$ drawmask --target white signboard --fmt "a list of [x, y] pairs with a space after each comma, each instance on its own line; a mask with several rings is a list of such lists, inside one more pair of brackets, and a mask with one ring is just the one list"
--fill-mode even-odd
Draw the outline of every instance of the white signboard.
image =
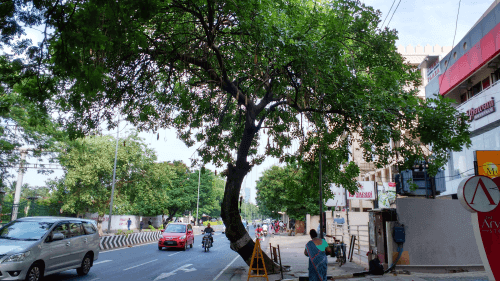
[[330, 184], [330, 189], [334, 195], [334, 199], [329, 199], [325, 204], [326, 206], [331, 207], [342, 207], [346, 206], [345, 201], [345, 189], [341, 187], [339, 187], [334, 184]]
[[359, 182], [358, 183], [358, 191], [354, 194], [352, 194], [348, 193], [348, 198], [349, 200], [353, 199], [364, 200], [374, 200], [375, 198], [374, 188], [375, 182], [371, 181], [361, 181]]

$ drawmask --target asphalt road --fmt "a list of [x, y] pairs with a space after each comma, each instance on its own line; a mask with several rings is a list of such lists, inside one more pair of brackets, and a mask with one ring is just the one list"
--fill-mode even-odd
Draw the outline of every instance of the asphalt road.
[[[163, 280], [167, 281], [184, 280], [216, 280], [225, 281], [234, 280], [239, 272], [249, 269], [241, 257], [229, 247], [230, 243], [224, 234], [217, 232], [214, 237], [214, 244], [208, 253], [201, 248], [201, 235], [195, 236], [193, 248], [189, 248], [185, 251], [174, 249], [168, 249], [158, 250], [156, 242], [137, 246], [100, 252], [99, 259], [95, 261], [88, 275], [81, 277], [77, 275], [76, 270], [67, 271], [49, 276], [46, 280], [62, 281], [70, 280], [97, 281], [149, 280], [158, 281]], [[250, 231], [253, 237], [254, 229], [250, 226]]]

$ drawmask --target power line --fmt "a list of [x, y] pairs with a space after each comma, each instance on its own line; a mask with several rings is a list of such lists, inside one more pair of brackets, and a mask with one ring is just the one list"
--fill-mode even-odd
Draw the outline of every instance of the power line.
[[399, 6], [401, 2], [401, 0], [398, 2], [398, 4], [395, 9], [387, 25], [387, 27], [388, 27], [393, 17]]
[[387, 14], [381, 26], [381, 30], [382, 29], [386, 20], [392, 9], [394, 5], [396, 0], [394, 0], [390, 8], [390, 9]]
[[[457, 29], [458, 23], [459, 12], [460, 10], [461, 0], [459, 0], [459, 2], [457, 14], [455, 26], [455, 30], [453, 39], [452, 44], [452, 49], [454, 46], [454, 44], [456, 36]], [[446, 66], [445, 69], [441, 75], [444, 75], [446, 72], [449, 65], [450, 64], [449, 59], [451, 59], [451, 50], [450, 52], [447, 60], [445, 57], [445, 62]], [[442, 79], [441, 79], [437, 82], [439, 82], [439, 87], [440, 89]]]

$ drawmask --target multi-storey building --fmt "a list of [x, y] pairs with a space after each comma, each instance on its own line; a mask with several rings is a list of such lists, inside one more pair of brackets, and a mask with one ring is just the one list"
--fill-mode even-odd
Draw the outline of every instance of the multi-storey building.
[[427, 98], [433, 98], [438, 95], [454, 100], [458, 111], [467, 114], [469, 119], [472, 144], [470, 148], [463, 147], [461, 152], [452, 152], [445, 173], [447, 191], [443, 195], [455, 196], [459, 182], [464, 177], [474, 175], [474, 150], [500, 150], [500, 112], [496, 110], [496, 105], [500, 100], [500, 5], [495, 1], [465, 36], [459, 40], [457, 45], [444, 57], [428, 56], [420, 67], [429, 73], [437, 72], [437, 75], [433, 75], [425, 87], [425, 94]]
[[[399, 46], [398, 51], [405, 59], [410, 64], [416, 67], [419, 67], [422, 75], [422, 83], [419, 89], [418, 96], [423, 99], [426, 97], [425, 93], [425, 89], [428, 83], [433, 80], [439, 73], [439, 68], [437, 68], [435, 64], [428, 67], [421, 67], [422, 63], [426, 63], [432, 58], [434, 63], [438, 58], [443, 56], [452, 50], [452, 46], [441, 46], [437, 45], [433, 46], [427, 45], [424, 47], [418, 45], [414, 47], [411, 45], [405, 46]], [[382, 187], [384, 183], [394, 182], [394, 178], [393, 175], [397, 173], [396, 166], [392, 164], [376, 170], [375, 164], [364, 161], [363, 157], [363, 153], [358, 144], [354, 142], [352, 148], [353, 161], [357, 163], [360, 168], [360, 176], [358, 177], [358, 181], [371, 181], [376, 182]], [[367, 211], [373, 208], [373, 201], [365, 200], [349, 200], [350, 211]]]

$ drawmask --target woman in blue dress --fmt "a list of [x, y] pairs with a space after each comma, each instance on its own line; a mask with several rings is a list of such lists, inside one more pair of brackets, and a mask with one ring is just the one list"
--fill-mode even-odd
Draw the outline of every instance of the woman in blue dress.
[[331, 249], [328, 247], [328, 243], [323, 239], [318, 238], [317, 230], [311, 229], [310, 232], [310, 236], [312, 240], [307, 243], [305, 249], [304, 254], [309, 257], [309, 281], [327, 281], [327, 264], [328, 262], [326, 253], [330, 253]]

